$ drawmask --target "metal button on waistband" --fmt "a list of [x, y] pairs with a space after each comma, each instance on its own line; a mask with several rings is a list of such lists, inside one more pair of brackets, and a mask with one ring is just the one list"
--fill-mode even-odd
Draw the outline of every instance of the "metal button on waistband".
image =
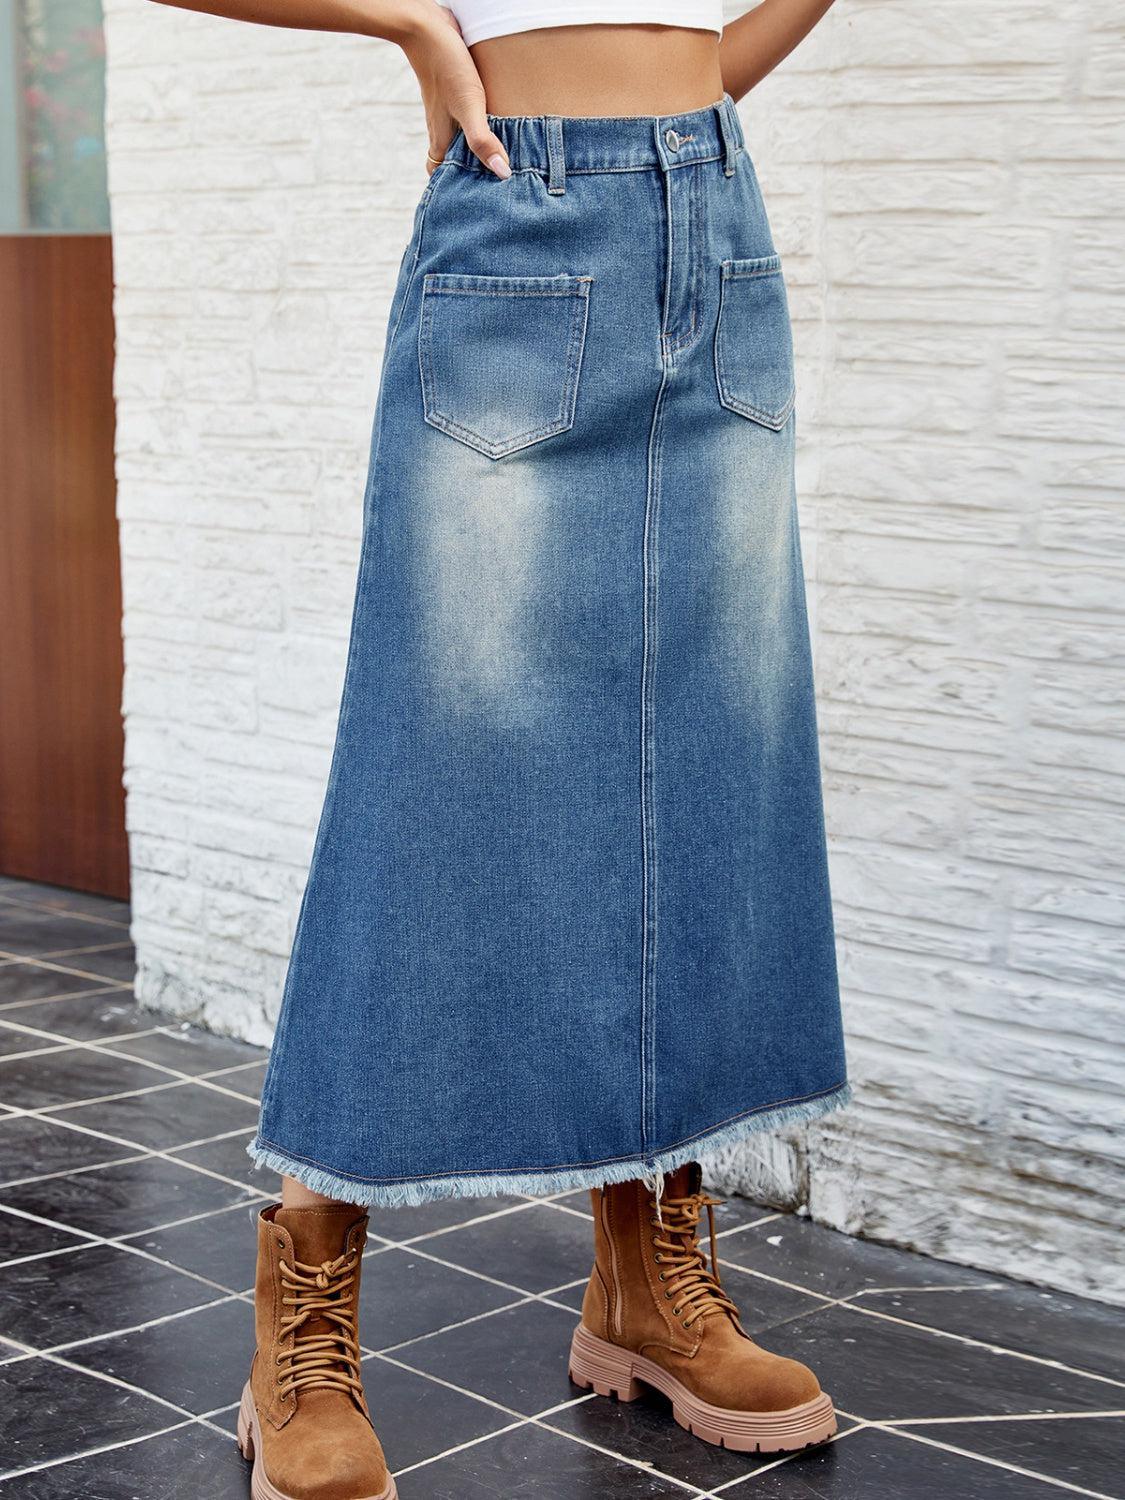
[[665, 141], [668, 148], [673, 151], [678, 151], [681, 144], [681, 138], [678, 132], [672, 128], [666, 130], [664, 137]]

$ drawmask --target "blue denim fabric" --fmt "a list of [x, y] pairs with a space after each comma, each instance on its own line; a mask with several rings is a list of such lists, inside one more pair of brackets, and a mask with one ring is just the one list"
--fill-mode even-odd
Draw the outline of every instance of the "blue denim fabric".
[[847, 1097], [823, 826], [811, 666], [794, 492], [793, 360], [784, 279], [735, 109], [728, 100], [673, 118], [491, 118], [514, 169], [503, 183], [478, 165], [459, 134], [424, 190], [397, 281], [375, 422], [351, 643], [335, 754], [251, 1155], [323, 1192], [382, 1205], [505, 1191], [540, 1192], [658, 1173], [755, 1130], [814, 1117]]

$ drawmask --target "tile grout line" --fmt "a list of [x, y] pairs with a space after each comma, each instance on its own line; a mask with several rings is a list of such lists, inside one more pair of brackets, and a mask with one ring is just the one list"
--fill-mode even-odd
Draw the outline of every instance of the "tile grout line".
[[[573, 1285], [586, 1278], [576, 1278], [576, 1282], [569, 1282], [537, 1292], [491, 1276], [471, 1268], [441, 1258], [423, 1249], [416, 1243], [409, 1248], [425, 1259], [448, 1269], [457, 1271], [503, 1290], [515, 1293], [522, 1298], [542, 1302], [565, 1311], [575, 1317], [579, 1316], [578, 1312], [563, 1303], [552, 1300], [551, 1293]], [[392, 1245], [386, 1248], [400, 1248]]]
[[[756, 1219], [718, 1231], [716, 1237], [719, 1241], [740, 1234], [750, 1229], [757, 1228], [786, 1216], [782, 1211], [771, 1211]], [[555, 1208], [570, 1215], [592, 1223], [591, 1216], [587, 1211], [574, 1208], [558, 1199], [563, 1196], [570, 1196], [571, 1189], [564, 1194], [531, 1199], [533, 1203], [541, 1204]]]
[[667, 1481], [686, 1491], [696, 1500], [700, 1500], [704, 1492], [700, 1488], [647, 1464], [617, 1453], [564, 1430], [552, 1426], [545, 1420], [558, 1412], [582, 1405], [593, 1398], [593, 1393], [586, 1393], [574, 1399], [557, 1403], [534, 1414], [523, 1415], [499, 1402], [426, 1371], [417, 1369], [399, 1360], [387, 1359], [387, 1363], [400, 1367], [415, 1375], [421, 1375], [434, 1383], [517, 1418], [512, 1423], [399, 1470], [395, 1474], [402, 1474], [426, 1467], [446, 1457], [523, 1426], [536, 1426], [605, 1455], [645, 1473]]
[[182, 1421], [161, 1429], [132, 1438], [33, 1464], [25, 1467], [0, 1473], [0, 1485], [8, 1481], [62, 1466], [85, 1459], [119, 1451], [194, 1425], [195, 1418]]
[[[30, 1345], [24, 1346], [35, 1354], [44, 1357], [66, 1355], [69, 1351], [80, 1349], [95, 1343], [104, 1342], [127, 1336], [176, 1321], [237, 1301], [246, 1306], [246, 1299], [237, 1293], [231, 1293], [225, 1288], [216, 1288], [223, 1293], [211, 1301], [156, 1317], [128, 1327], [114, 1329], [82, 1338], [40, 1349]], [[135, 1388], [144, 1390], [148, 1394], [155, 1394], [142, 1387]], [[90, 1368], [81, 1364], [82, 1369]]]
[[61, 963], [57, 961], [64, 958], [117, 951], [132, 946], [127, 939], [116, 942], [90, 946], [85, 948], [60, 950], [51, 954], [19, 954], [10, 950], [0, 949], [0, 963], [4, 966], [14, 963], [36, 968], [109, 983], [123, 983], [118, 977]]
[[[132, 986], [107, 980], [103, 985], [59, 993], [8, 1001], [0, 1003], [0, 1020], [7, 1020], [7, 1012], [39, 1005], [49, 1005], [57, 1002], [76, 999], [93, 999], [103, 995], [119, 992], [133, 997]], [[9, 966], [7, 962], [0, 962], [0, 978], [4, 970]]]
[[[205, 1303], [151, 1320], [159, 1322], [171, 1317], [177, 1317], [228, 1300], [253, 1301], [253, 1289], [233, 1289], [200, 1273], [167, 1260], [151, 1252], [127, 1242], [104, 1239], [91, 1246], [70, 1247], [76, 1249], [105, 1247], [115, 1249], [175, 1273], [221, 1294], [211, 1303]], [[135, 1326], [124, 1329], [111, 1329], [94, 1337], [101, 1338], [115, 1337], [118, 1332], [136, 1332]], [[27, 1257], [33, 1259], [42, 1257]]]
[[[802, 1318], [817, 1316], [834, 1308], [849, 1310], [866, 1317], [882, 1319], [932, 1336], [951, 1339], [994, 1353], [1021, 1359], [1118, 1387], [1125, 1387], [1125, 1381], [1003, 1345], [993, 1344], [966, 1335], [905, 1319], [875, 1309], [858, 1306], [856, 1299], [874, 1290], [866, 1289], [833, 1298], [794, 1283], [786, 1282], [731, 1261], [719, 1260], [722, 1270], [732, 1269], [820, 1300], [825, 1305], [812, 1310], [806, 1309], [770, 1325], [771, 1330]], [[934, 1288], [926, 1290], [945, 1290]]]
[[[123, 921], [119, 918], [97, 915], [72, 907], [53, 906], [26, 896], [10, 895], [0, 890], [0, 903], [12, 905], [24, 910], [30, 910], [68, 919], [72, 918], [117, 927], [129, 932], [131, 928], [131, 921]], [[104, 898], [110, 900], [115, 898]]]
[[[974, 1338], [970, 1336], [914, 1322], [872, 1309], [860, 1307], [850, 1300], [844, 1299], [837, 1304], [861, 1316], [885, 1321], [936, 1337], [948, 1339], [993, 1353], [1018, 1359], [1115, 1387], [1119, 1389], [1125, 1389], [1125, 1381], [1067, 1364], [1056, 1360]], [[819, 1308], [816, 1315], [825, 1310]]]
[[[14, 953], [9, 950], [0, 950], [0, 966], [6, 967], [10, 964], [19, 964], [79, 978], [95, 980], [105, 984], [131, 989], [133, 985], [131, 981], [122, 981], [117, 977], [54, 962], [46, 957]], [[127, 943], [123, 942], [109, 947], [126, 947]], [[67, 955], [59, 953], [59, 957]]]
[[[457, 1223], [441, 1226], [401, 1240], [388, 1239], [384, 1236], [377, 1237], [387, 1239], [387, 1243], [399, 1247], [412, 1247], [421, 1241], [451, 1234], [462, 1229], [474, 1228], [486, 1223], [518, 1213], [522, 1213], [539, 1205], [540, 1200], [528, 1199], [503, 1208], [489, 1211]], [[553, 1200], [541, 1200], [546, 1206], [559, 1207]], [[410, 1209], [403, 1209], [403, 1213], [408, 1213]]]
[[763, 1226], [785, 1216], [781, 1211], [769, 1213], [758, 1219], [753, 1220], [741, 1225], [735, 1225], [717, 1232], [716, 1238], [720, 1241]]
[[55, 1248], [14, 1257], [0, 1262], [0, 1271], [57, 1255], [59, 1256], [90, 1248], [90, 1242], [81, 1242], [75, 1245], [64, 1245]]
[[[39, 1057], [66, 1050], [67, 1044], [62, 1043], [51, 1046], [34, 1047], [18, 1052], [6, 1053], [0, 1060], [0, 1075], [4, 1067], [16, 1064], [30, 1058]], [[6, 1025], [4, 1029], [11, 1030], [16, 1029]]]
[[511, 1311], [531, 1304], [535, 1299], [529, 1295], [524, 1294], [511, 1302], [467, 1317], [457, 1321], [381, 1348], [370, 1345], [361, 1345], [366, 1351], [365, 1358], [381, 1357], [394, 1354], [426, 1340], [449, 1332], [467, 1327], [493, 1316]]
[[734, 1260], [720, 1258], [720, 1264], [724, 1270], [730, 1269], [791, 1291], [795, 1291], [818, 1300], [828, 1306], [838, 1305], [846, 1299], [829, 1295], [745, 1266]]
[[[14, 1115], [52, 1118], [52, 1112], [80, 1108], [90, 1105], [114, 1102], [127, 1098], [139, 1097], [162, 1089], [187, 1083], [195, 1083], [255, 1107], [259, 1104], [257, 1098], [215, 1084], [213, 1079], [261, 1065], [261, 1060], [194, 1075], [188, 1074], [126, 1054], [113, 1053], [106, 1044], [97, 1044], [71, 1039], [65, 1047], [113, 1056], [118, 1060], [130, 1061], [163, 1075], [160, 1082], [134, 1089], [122, 1090], [108, 1094], [77, 1098], [36, 1106], [6, 1106]], [[51, 1051], [65, 1050], [57, 1047]]]
[[660, 1469], [655, 1463], [636, 1459], [553, 1425], [542, 1417], [530, 1418], [531, 1424], [555, 1435], [566, 1438], [596, 1452], [637, 1469], [652, 1477], [664, 1480], [687, 1492], [695, 1500], [700, 1500], [706, 1493], [700, 1487]]
[[[80, 1040], [84, 1040], [96, 1048], [100, 1048], [112, 1041], [125, 1041], [139, 1039], [154, 1035], [168, 1034], [166, 1026], [156, 1025], [136, 1031], [116, 1033], [100, 1041], [93, 1041], [88, 1038], [76, 1038], [24, 1023], [10, 1020], [0, 1011], [0, 1027], [23, 1035], [47, 1038], [57, 1045], [68, 1046], [76, 1044]], [[12, 1059], [26, 1057], [29, 1053], [8, 1054], [2, 1061], [6, 1062]], [[53, 1003], [48, 1000], [42, 1003]]]
[[66, 1358], [60, 1354], [37, 1351], [23, 1345], [17, 1346], [28, 1350], [31, 1356], [43, 1359], [79, 1375], [86, 1376], [156, 1403], [190, 1421], [196, 1420], [195, 1414], [174, 1402], [112, 1374], [83, 1366]]
[[34, 964], [62, 958], [82, 957], [88, 954], [103, 954], [133, 948], [133, 944], [125, 928], [125, 936], [98, 943], [74, 944], [58, 949], [37, 950], [33, 953], [24, 955], [16, 953], [12, 950], [0, 948], [0, 957], [7, 962], [14, 960]]
[[[21, 1264], [27, 1261], [45, 1258], [53, 1254], [62, 1254], [100, 1246], [123, 1251], [171, 1270], [189, 1279], [221, 1291], [225, 1297], [237, 1297], [245, 1301], [250, 1294], [245, 1290], [235, 1290], [213, 1281], [196, 1272], [166, 1260], [130, 1242], [129, 1237], [121, 1236], [115, 1239], [76, 1229], [9, 1206], [5, 1210], [11, 1215], [53, 1228], [59, 1228], [83, 1238], [82, 1244], [23, 1258], [4, 1264]], [[233, 1204], [175, 1221], [167, 1225], [130, 1232], [134, 1236], [156, 1233], [165, 1229], [199, 1221], [251, 1205]]]
[[[63, 1043], [67, 1046], [137, 1064], [169, 1077], [192, 1082], [201, 1082], [262, 1065], [267, 1059], [256, 1058], [214, 1069], [206, 1069], [198, 1073], [190, 1073], [166, 1064], [162, 1064], [127, 1051], [115, 1050], [114, 1042], [128, 1039], [123, 1036], [94, 1041], [84, 1038], [69, 1038]], [[166, 1025], [157, 1025], [150, 1029], [175, 1039], [176, 1031]], [[74, 1104], [94, 1101], [72, 1100]]]
[[477, 1446], [492, 1439], [514, 1431], [521, 1427], [532, 1424], [530, 1418], [522, 1418], [468, 1440], [442, 1452], [392, 1471], [395, 1478], [423, 1469], [436, 1462]]
[[1019, 1422], [1044, 1422], [1125, 1418], [1125, 1409], [1061, 1412], [1035, 1412], [1031, 1411], [993, 1415], [981, 1415], [928, 1418], [891, 1418], [879, 1419], [879, 1425], [897, 1429], [905, 1427], [954, 1425], [959, 1426], [986, 1423]]
[[1088, 1497], [1092, 1500], [1115, 1500], [1112, 1496], [1002, 1460], [965, 1449], [893, 1426], [873, 1420], [867, 1425], [872, 1429], [894, 1434], [907, 1440], [956, 1454], [986, 1465], [998, 1468]]
[[921, 1286], [917, 1287], [903, 1286], [873, 1287], [865, 1288], [850, 1295], [854, 1298], [865, 1296], [886, 1295], [959, 1293], [983, 1291], [994, 1291], [1005, 1292], [1011, 1289], [1001, 1282], [975, 1283], [942, 1286]]
[[[470, 1325], [496, 1315], [538, 1302], [563, 1310], [577, 1318], [579, 1314], [565, 1304], [551, 1300], [551, 1294], [581, 1284], [586, 1278], [579, 1278], [573, 1281], [551, 1288], [542, 1293], [533, 1293], [506, 1283], [493, 1283], [501, 1288], [517, 1294], [513, 1301], [483, 1311], [382, 1348], [364, 1345], [367, 1356], [392, 1353], [421, 1341]], [[431, 1257], [444, 1268], [462, 1272], [464, 1268]], [[387, 1245], [386, 1249], [394, 1249], [399, 1247]]]
[[492, 1398], [427, 1371], [418, 1369], [399, 1359], [384, 1353], [377, 1353], [373, 1357], [415, 1375], [423, 1376], [437, 1385], [484, 1404], [511, 1417], [519, 1419], [520, 1423], [530, 1421], [531, 1417]]
[[[162, 1258], [130, 1242], [128, 1237], [98, 1236], [89, 1231], [80, 1231], [86, 1237], [85, 1243], [18, 1259], [4, 1264], [12, 1265], [100, 1245], [124, 1251], [178, 1273], [222, 1293], [211, 1301], [124, 1328], [112, 1329], [64, 1345], [50, 1346], [51, 1350], [62, 1350], [118, 1337], [196, 1313], [233, 1300], [244, 1302], [251, 1300], [251, 1289], [233, 1289]], [[366, 1358], [380, 1356], [412, 1345], [464, 1325], [535, 1302], [542, 1302], [577, 1317], [577, 1313], [565, 1304], [551, 1300], [550, 1294], [580, 1284], [584, 1277], [536, 1293], [420, 1252], [423, 1257], [448, 1270], [476, 1277], [513, 1294], [513, 1301], [382, 1349], [377, 1349], [364, 1345]], [[255, 1206], [235, 1203], [175, 1223], [192, 1223], [230, 1211], [234, 1208]], [[43, 1219], [25, 1211], [9, 1208], [8, 1212], [23, 1218], [76, 1232], [66, 1225]], [[155, 1233], [157, 1228], [129, 1232], [133, 1236]], [[376, 1254], [401, 1247], [387, 1243]], [[50, 1352], [46, 1350], [34, 1350], [35, 1354]]]
[[[182, 1161], [172, 1156], [167, 1149], [141, 1148], [136, 1154], [86, 1165], [66, 1171], [47, 1174], [39, 1178], [21, 1179], [6, 1183], [0, 1190], [37, 1182], [57, 1180], [63, 1178], [84, 1176], [146, 1160], [162, 1160], [181, 1167], [202, 1177], [217, 1181], [238, 1190], [247, 1195], [249, 1200], [265, 1198], [270, 1196], [239, 1180], [192, 1162]], [[0, 1208], [6, 1208], [11, 1212], [10, 1206], [0, 1202]], [[148, 1231], [143, 1228], [132, 1232], [140, 1233]], [[153, 1229], [171, 1226], [156, 1225]], [[113, 1137], [101, 1137], [111, 1141]]]
[[[0, 1183], [0, 1193], [5, 1189], [101, 1169], [148, 1157], [163, 1156], [179, 1161], [178, 1153], [247, 1136], [246, 1128], [242, 1127], [163, 1148], [149, 1147], [125, 1137], [118, 1137], [95, 1128], [60, 1120], [59, 1127], [114, 1145], [130, 1148], [134, 1155], [87, 1164], [81, 1167], [66, 1169], [31, 1177], [6, 1180]], [[197, 1167], [194, 1163], [181, 1163], [199, 1171], [211, 1170]], [[223, 1176], [223, 1180], [235, 1183], [241, 1180]], [[250, 1193], [258, 1191], [242, 1183]]]

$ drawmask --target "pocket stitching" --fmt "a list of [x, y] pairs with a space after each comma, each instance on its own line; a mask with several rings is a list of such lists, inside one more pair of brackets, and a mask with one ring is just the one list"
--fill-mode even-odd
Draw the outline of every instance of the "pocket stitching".
[[545, 277], [488, 276], [471, 273], [441, 273], [429, 272], [423, 278], [426, 292], [442, 295], [499, 296], [504, 297], [533, 296], [584, 296], [593, 277], [561, 274], [557, 276]]
[[[565, 285], [528, 289], [481, 289], [465, 286], [440, 286], [438, 278], [469, 282], [508, 279], [479, 277], [454, 273], [428, 273], [424, 276], [419, 335], [419, 365], [423, 396], [423, 417], [428, 424], [462, 441], [471, 448], [492, 459], [501, 458], [570, 429], [573, 424], [578, 380], [584, 349], [591, 277], [568, 277]], [[566, 361], [558, 411], [548, 422], [495, 444], [437, 409], [429, 355], [432, 342], [433, 307], [430, 299], [437, 295], [463, 295], [475, 297], [571, 297], [574, 303], [568, 328]], [[518, 278], [527, 281], [533, 280], [551, 281], [557, 278]]]
[[730, 394], [722, 354], [722, 323], [726, 302], [727, 283], [732, 280], [763, 278], [772, 275], [783, 276], [779, 254], [744, 260], [728, 260], [721, 263], [722, 285], [715, 332], [714, 351], [716, 382], [721, 405], [774, 431], [779, 431], [785, 426], [795, 406], [796, 391], [794, 387], [784, 405], [778, 412], [767, 412]]

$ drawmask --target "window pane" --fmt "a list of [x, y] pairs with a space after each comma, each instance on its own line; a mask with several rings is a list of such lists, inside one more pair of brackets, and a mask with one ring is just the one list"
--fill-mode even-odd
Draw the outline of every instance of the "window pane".
[[0, 230], [103, 231], [109, 228], [104, 139], [104, 52], [101, 0], [0, 0], [0, 183]]

